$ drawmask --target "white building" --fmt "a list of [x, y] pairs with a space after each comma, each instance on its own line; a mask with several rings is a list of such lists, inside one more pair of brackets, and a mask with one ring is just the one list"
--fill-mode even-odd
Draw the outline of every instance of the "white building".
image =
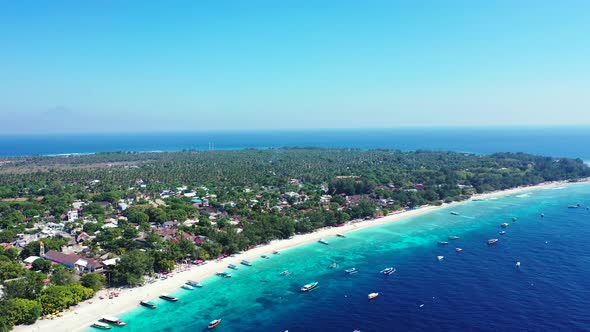
[[78, 210], [70, 210], [72, 211], [68, 211], [67, 216], [69, 222], [74, 221], [78, 219], [79, 217]]

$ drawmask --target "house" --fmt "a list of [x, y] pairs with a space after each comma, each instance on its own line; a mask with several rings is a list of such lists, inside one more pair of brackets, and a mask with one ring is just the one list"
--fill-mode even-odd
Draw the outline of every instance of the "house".
[[72, 210], [67, 212], [67, 220], [71, 222], [77, 220], [79, 217], [78, 210]]
[[119, 203], [118, 202], [118, 207], [121, 211], [125, 211], [128, 207], [128, 204], [127, 204], [123, 202]]
[[43, 258], [70, 268], [73, 268], [80, 272], [98, 272], [103, 270], [103, 265], [99, 262], [93, 259], [80, 256], [72, 253], [68, 254], [60, 252], [54, 250], [50, 250], [45, 254]]

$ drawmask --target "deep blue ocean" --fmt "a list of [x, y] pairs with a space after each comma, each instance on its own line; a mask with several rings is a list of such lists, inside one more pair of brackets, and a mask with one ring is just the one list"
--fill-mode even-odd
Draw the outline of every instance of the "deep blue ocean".
[[559, 157], [569, 157], [590, 160], [590, 149], [586, 149], [590, 141], [590, 128], [578, 127], [569, 128], [441, 128], [393, 129], [350, 129], [262, 131], [212, 131], [192, 133], [97, 134], [47, 135], [0, 135], [0, 156], [13, 156], [103, 152], [120, 151], [173, 151], [187, 149], [206, 150], [213, 146], [216, 150], [255, 148], [305, 147], [328, 147], [370, 149], [378, 148], [387, 149], [398, 149], [403, 151], [418, 150], [443, 150], [487, 154], [497, 152], [524, 152]]
[[[209, 320], [223, 318], [216, 331], [393, 331], [590, 331], [590, 211], [586, 208], [590, 203], [590, 184], [577, 184], [547, 189], [538, 189], [488, 200], [469, 202], [400, 221], [347, 234], [347, 238], [329, 238], [330, 245], [313, 243], [274, 255], [269, 259], [255, 259], [253, 267], [241, 267], [231, 280], [213, 277], [203, 281], [204, 287], [193, 291], [179, 290], [175, 293], [181, 300], [175, 303], [158, 300], [158, 309], [152, 310], [140, 307], [120, 316], [129, 325], [114, 330], [123, 332], [156, 331], [204, 331]], [[319, 280], [319, 288], [307, 293], [298, 292], [301, 285]], [[385, 276], [378, 272], [389, 265], [398, 269], [393, 275]], [[453, 235], [461, 236], [447, 245], [438, 245], [438, 241]], [[354, 266], [361, 272], [348, 276], [343, 270]], [[379, 292], [380, 296], [371, 302], [366, 299], [370, 292]], [[501, 223], [509, 223], [505, 235], [500, 235]], [[489, 238], [500, 238], [496, 245], [487, 245]], [[333, 261], [341, 265], [336, 269], [327, 268]], [[567, 205], [581, 203], [581, 208], [569, 209]], [[292, 273], [288, 276], [279, 276], [280, 272], [287, 269]], [[463, 247], [462, 253], [455, 252], [455, 247]], [[445, 257], [441, 262], [436, 259], [440, 254]], [[450, 211], [458, 211], [460, 215], [451, 215]]]

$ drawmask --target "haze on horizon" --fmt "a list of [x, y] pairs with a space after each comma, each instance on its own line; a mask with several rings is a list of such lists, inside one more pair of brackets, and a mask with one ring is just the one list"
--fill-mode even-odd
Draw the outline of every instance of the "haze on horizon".
[[6, 1], [0, 3], [0, 133], [114, 132], [127, 131], [191, 131], [219, 129], [320, 128], [443, 126], [531, 126], [590, 125], [590, 48], [589, 1], [382, 1], [268, 1], [181, 1], [156, 3], [139, 1]]

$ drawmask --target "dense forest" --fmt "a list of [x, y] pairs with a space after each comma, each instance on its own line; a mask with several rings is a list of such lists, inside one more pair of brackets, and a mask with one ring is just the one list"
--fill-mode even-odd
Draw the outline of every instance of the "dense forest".
[[[450, 152], [290, 148], [286, 149], [225, 151], [191, 151], [156, 153], [102, 153], [89, 155], [0, 159], [0, 244], [0, 282], [3, 292], [0, 308], [0, 331], [6, 331], [14, 324], [33, 323], [40, 315], [58, 312], [91, 296], [105, 284], [137, 286], [144, 283], [146, 275], [172, 271], [177, 263], [212, 259], [246, 250], [252, 246], [351, 221], [382, 216], [397, 210], [466, 199], [472, 194], [558, 180], [575, 180], [590, 177], [590, 168], [578, 159], [553, 158], [517, 153], [478, 155]], [[117, 257], [119, 261], [102, 274], [77, 272], [60, 266], [53, 266], [41, 258], [25, 269], [23, 259], [40, 254], [40, 243], [37, 237], [51, 222], [53, 229], [42, 238], [46, 250], [60, 250], [66, 244], [79, 248], [79, 254], [92, 259]], [[79, 217], [69, 218], [67, 212], [75, 209]], [[73, 202], [79, 202], [80, 206], [73, 209]]]

